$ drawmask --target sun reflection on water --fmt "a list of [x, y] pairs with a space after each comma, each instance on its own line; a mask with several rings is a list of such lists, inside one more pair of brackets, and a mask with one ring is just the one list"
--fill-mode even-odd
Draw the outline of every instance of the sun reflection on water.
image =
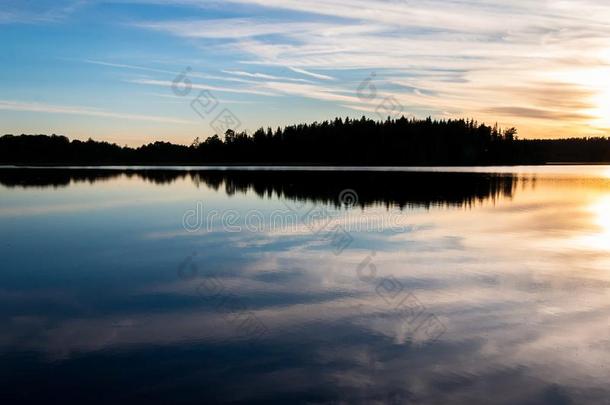
[[610, 195], [606, 195], [600, 199], [591, 206], [591, 211], [593, 215], [594, 224], [599, 228], [599, 232], [593, 234], [586, 238], [587, 242], [593, 248], [605, 250], [610, 250]]

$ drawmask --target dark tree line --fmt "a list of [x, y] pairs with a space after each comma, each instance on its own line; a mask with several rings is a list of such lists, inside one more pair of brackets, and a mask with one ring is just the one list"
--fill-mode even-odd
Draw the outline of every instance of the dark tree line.
[[62, 165], [139, 164], [234, 164], [309, 165], [481, 165], [504, 164], [541, 164], [551, 162], [610, 162], [610, 138], [582, 138], [551, 140], [520, 140], [514, 127], [505, 130], [468, 120], [421, 120], [404, 118], [375, 121], [363, 117], [356, 120], [350, 118], [288, 126], [274, 130], [261, 128], [253, 133], [226, 131], [223, 138], [215, 135], [201, 142], [198, 138], [189, 146], [157, 141], [137, 148], [123, 147], [106, 142], [70, 140], [64, 136], [50, 135], [6, 135], [0, 138], [0, 164]]
[[189, 179], [197, 185], [204, 185], [214, 190], [222, 190], [229, 195], [253, 193], [262, 198], [278, 198], [301, 202], [341, 206], [339, 196], [343, 190], [350, 189], [356, 190], [358, 195], [357, 205], [361, 207], [374, 206], [396, 206], [402, 208], [409, 206], [428, 208], [432, 206], [470, 206], [490, 200], [513, 196], [518, 180], [516, 176], [504, 174], [462, 173], [441, 173], [380, 171], [342, 171], [332, 170], [300, 171], [266, 170], [262, 171], [242, 170], [197, 170], [135, 169], [81, 168], [69, 169], [44, 167], [27, 169], [13, 168], [0, 168], [0, 185], [7, 187], [66, 187], [73, 183], [86, 182], [92, 183], [112, 180], [122, 176], [139, 178], [158, 185], [169, 184], [178, 180]]

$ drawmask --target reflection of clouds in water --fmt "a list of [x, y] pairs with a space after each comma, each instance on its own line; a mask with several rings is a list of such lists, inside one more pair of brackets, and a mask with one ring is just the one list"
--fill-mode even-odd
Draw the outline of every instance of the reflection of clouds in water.
[[[592, 343], [597, 329], [584, 336], [577, 333], [584, 330], [582, 321], [565, 323], [559, 331], [556, 324], [524, 324], [524, 319], [530, 319], [525, 303], [521, 309], [512, 307], [484, 318], [472, 319], [462, 315], [454, 323], [465, 324], [463, 330], [452, 328], [450, 337], [430, 346], [397, 345], [384, 331], [383, 317], [373, 317], [371, 322], [375, 327], [372, 332], [360, 315], [353, 328], [343, 325], [341, 320], [356, 315], [346, 310], [340, 301], [321, 306], [296, 306], [273, 311], [257, 312], [274, 333], [268, 343], [281, 351], [298, 344], [300, 352], [310, 360], [302, 365], [303, 378], [316, 368], [315, 379], [318, 384], [338, 384], [347, 391], [346, 396], [376, 396], [399, 384], [405, 392], [423, 398], [434, 396], [449, 399], [445, 385], [451, 383], [453, 394], [465, 400], [491, 387], [498, 389], [525, 383], [531, 390], [518, 390], [518, 393], [498, 391], [499, 400], [524, 400], [555, 384], [569, 388], [573, 385], [593, 389], [605, 383], [604, 379], [590, 377], [601, 374], [595, 365], [607, 360], [607, 345], [598, 345], [596, 353], [578, 346], [583, 338]], [[159, 314], [138, 319], [130, 318], [86, 320], [73, 320], [48, 330], [42, 337], [55, 358], [68, 355], [72, 352], [93, 351], [116, 347], [181, 344], [201, 344], [228, 346], [240, 344], [239, 336], [215, 314], [190, 313]], [[258, 376], [239, 375], [232, 377], [246, 383], [252, 376], [260, 385], [261, 392], [273, 392], [274, 383], [265, 372]], [[267, 372], [283, 379], [290, 375], [291, 366], [279, 364]], [[299, 380], [284, 389], [297, 391], [305, 382]], [[567, 336], [575, 330], [570, 341], [558, 340], [552, 335]], [[264, 358], [254, 356], [249, 361], [267, 363]], [[597, 317], [586, 321], [604, 324]], [[557, 352], [556, 346], [566, 347], [566, 351]], [[532, 326], [545, 327], [534, 332]], [[551, 332], [551, 338], [543, 337]]]
[[0, 207], [0, 217], [8, 217], [6, 218], [20, 217], [41, 216], [53, 214], [71, 214], [82, 212], [93, 212], [99, 210], [104, 210], [120, 208], [137, 207], [162, 203], [174, 202], [183, 200], [183, 198], [178, 196], [164, 196], [166, 197], [150, 198], [134, 200], [133, 198], [118, 199], [103, 201], [90, 201], [79, 203], [71, 203], [51, 204], [43, 206], [36, 206], [28, 207], [18, 206]]
[[[531, 269], [514, 270], [509, 262], [489, 270], [482, 262], [474, 270], [457, 272], [450, 268], [452, 254], [438, 256], [437, 271], [431, 272], [425, 263], [413, 263], [406, 267], [399, 263], [418, 253], [396, 251], [378, 256], [377, 266], [415, 287], [418, 298], [449, 322], [449, 331], [439, 342], [429, 346], [412, 346], [408, 341], [396, 344], [397, 324], [385, 314], [383, 302], [358, 282], [354, 273], [350, 284], [343, 277], [340, 286], [345, 292], [346, 282], [352, 290], [350, 294], [323, 300], [316, 294], [339, 286], [320, 282], [328, 258], [309, 252], [287, 250], [242, 267], [238, 274], [222, 279], [229, 289], [245, 296], [270, 296], [280, 293], [308, 292], [316, 302], [264, 305], [253, 309], [271, 331], [269, 345], [298, 344], [304, 350], [320, 352], [320, 346], [337, 353], [366, 350], [369, 356], [378, 356], [373, 373], [369, 364], [344, 358], [341, 368], [336, 365], [316, 378], [332, 381], [361, 395], [380, 396], [385, 381], [399, 380], [407, 393], [421, 397], [444, 394], [440, 386], [455, 385], [455, 394], [464, 400], [491, 385], [497, 387], [527, 382], [532, 391], [520, 391], [525, 398], [556, 384], [568, 387], [573, 384], [595, 388], [608, 375], [600, 366], [608, 362], [607, 320], [608, 308], [605, 296], [600, 294], [593, 300], [589, 292], [558, 287], [553, 275], [536, 276]], [[202, 308], [196, 311], [153, 314], [119, 314], [115, 317], [67, 320], [35, 330], [38, 323], [18, 321], [33, 337], [26, 341], [30, 349], [43, 347], [54, 359], [76, 353], [134, 345], [239, 344], [241, 338], [214, 310]], [[157, 284], [150, 293], [194, 294], [193, 283], [177, 282], [166, 287]], [[350, 328], [371, 342], [334, 342], [328, 328], [347, 329], [344, 333], [351, 337]], [[339, 267], [356, 266], [366, 251], [347, 252], [333, 264]], [[260, 280], [271, 273], [281, 273], [289, 263], [296, 269], [290, 278], [270, 278], [268, 283]], [[14, 343], [20, 344], [17, 324], [3, 330], [16, 333]], [[426, 276], [438, 282], [422, 283]], [[259, 377], [258, 382], [272, 383], [267, 378]], [[503, 376], [503, 384], [493, 376]], [[512, 392], [506, 398], [518, 399]], [[314, 365], [324, 360], [313, 358]]]
[[[571, 396], [582, 402], [596, 402], [607, 393], [610, 353], [608, 318], [610, 313], [608, 259], [604, 245], [575, 245], [575, 239], [583, 235], [599, 239], [607, 232], [607, 192], [592, 183], [559, 182], [550, 186], [541, 179], [536, 189], [516, 192], [513, 200], [473, 209], [406, 210], [409, 222], [417, 227], [406, 233], [355, 233], [355, 244], [338, 256], [309, 233], [284, 234], [262, 233], [225, 234], [221, 232], [145, 239], [154, 250], [178, 239], [171, 249], [184, 249], [186, 255], [196, 250], [202, 277], [209, 273], [221, 278], [228, 290], [239, 295], [269, 329], [269, 335], [249, 357], [231, 365], [250, 364], [241, 374], [219, 367], [213, 371], [228, 381], [221, 389], [231, 398], [244, 399], [267, 393], [295, 393], [322, 388], [349, 402], [388, 402], [389, 392], [400, 402], [442, 403], [479, 402], [483, 397], [494, 403], [566, 403]], [[122, 294], [148, 302], [170, 296], [183, 306], [152, 309], [140, 306], [108, 305], [103, 313], [69, 312], [75, 315], [58, 317], [41, 310], [36, 316], [7, 314], [0, 329], [1, 347], [43, 352], [51, 359], [67, 361], [80, 355], [157, 347], [201, 346], [230, 351], [243, 347], [248, 342], [217, 311], [196, 296], [197, 281], [179, 280], [175, 268], [168, 268], [170, 282], [155, 280], [126, 286], [124, 290], [106, 292], [105, 300], [121, 302]], [[448, 331], [437, 343], [419, 344], [403, 337], [397, 319], [371, 285], [359, 281], [355, 269], [374, 248], [379, 277], [394, 276], [448, 326]], [[3, 290], [0, 299], [9, 309], [24, 301], [23, 294]], [[61, 302], [46, 293], [29, 293], [29, 302]], [[74, 301], [68, 288], [61, 300]], [[153, 264], [155, 257], [143, 257], [144, 264]], [[379, 211], [366, 208], [364, 214], [379, 215]], [[138, 235], [156, 232], [152, 226]]]
[[[308, 237], [339, 226], [346, 232], [376, 232], [403, 233], [415, 231], [420, 228], [413, 224], [409, 213], [394, 208], [388, 209], [372, 208], [362, 211], [354, 209], [346, 210], [338, 210], [319, 206], [311, 205], [301, 213], [283, 209], [268, 211], [248, 209], [240, 211], [231, 209], [227, 211], [204, 208], [201, 213], [203, 217], [199, 219], [199, 228], [187, 230], [183, 228], [161, 231], [149, 232], [142, 236], [147, 239], [170, 239], [180, 237], [199, 237], [213, 233], [247, 233], [262, 234], [259, 244], [264, 244], [264, 237], [304, 236]], [[228, 211], [234, 216], [230, 217], [223, 215]], [[321, 218], [315, 216], [315, 212], [321, 213]]]

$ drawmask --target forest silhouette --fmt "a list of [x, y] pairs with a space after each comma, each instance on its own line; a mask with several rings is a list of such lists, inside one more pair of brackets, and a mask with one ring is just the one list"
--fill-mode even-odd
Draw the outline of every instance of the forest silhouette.
[[490, 200], [512, 197], [518, 180], [516, 176], [509, 174], [471, 173], [441, 173], [378, 171], [294, 170], [289, 171], [281, 170], [190, 170], [150, 169], [70, 168], [22, 168], [0, 168], [0, 185], [12, 188], [22, 188], [67, 187], [73, 184], [86, 182], [91, 183], [110, 181], [120, 178], [138, 178], [157, 185], [167, 185], [189, 179], [198, 187], [203, 185], [217, 191], [223, 191], [228, 195], [253, 193], [262, 198], [277, 198], [339, 207], [342, 203], [339, 196], [343, 190], [356, 190], [358, 197], [357, 205], [361, 207], [376, 206], [394, 207], [471, 206]]
[[371, 120], [364, 117], [360, 119], [338, 118], [333, 120], [288, 126], [274, 130], [261, 128], [251, 134], [227, 130], [223, 136], [215, 135], [201, 141], [197, 138], [188, 146], [159, 141], [135, 148], [105, 142], [72, 140], [60, 135], [5, 135], [0, 138], [0, 164], [29, 165], [65, 165], [150, 164], [167, 165], [171, 164], [270, 165], [340, 165], [367, 166], [456, 165], [540, 164], [553, 163], [595, 163], [610, 162], [610, 139], [605, 137], [558, 139], [519, 139], [515, 128], [501, 129], [471, 120], [459, 119], [454, 120], [408, 119], [404, 117], [382, 121]]

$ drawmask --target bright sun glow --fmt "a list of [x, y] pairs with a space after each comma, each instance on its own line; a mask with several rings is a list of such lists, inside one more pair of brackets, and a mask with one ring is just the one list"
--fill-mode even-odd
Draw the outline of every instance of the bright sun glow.
[[591, 116], [590, 125], [601, 128], [610, 128], [610, 69], [606, 68], [590, 68], [571, 72], [555, 75], [556, 78], [582, 87], [588, 90], [592, 93], [591, 97], [586, 101], [592, 106], [582, 110], [581, 113]]
[[[589, 77], [589, 83], [599, 90], [593, 101], [597, 107], [593, 109], [593, 114], [599, 118], [599, 125], [606, 128], [610, 128], [610, 70], [606, 68], [601, 68], [599, 69], [595, 69]], [[600, 55], [607, 63], [610, 62], [610, 49], [607, 49]]]
[[[593, 123], [602, 127], [606, 128], [610, 128], [610, 86], [607, 82], [604, 87], [600, 87], [600, 93], [592, 99], [596, 106], [591, 112], [596, 118]], [[610, 75], [610, 72], [607, 72], [606, 75]]]

